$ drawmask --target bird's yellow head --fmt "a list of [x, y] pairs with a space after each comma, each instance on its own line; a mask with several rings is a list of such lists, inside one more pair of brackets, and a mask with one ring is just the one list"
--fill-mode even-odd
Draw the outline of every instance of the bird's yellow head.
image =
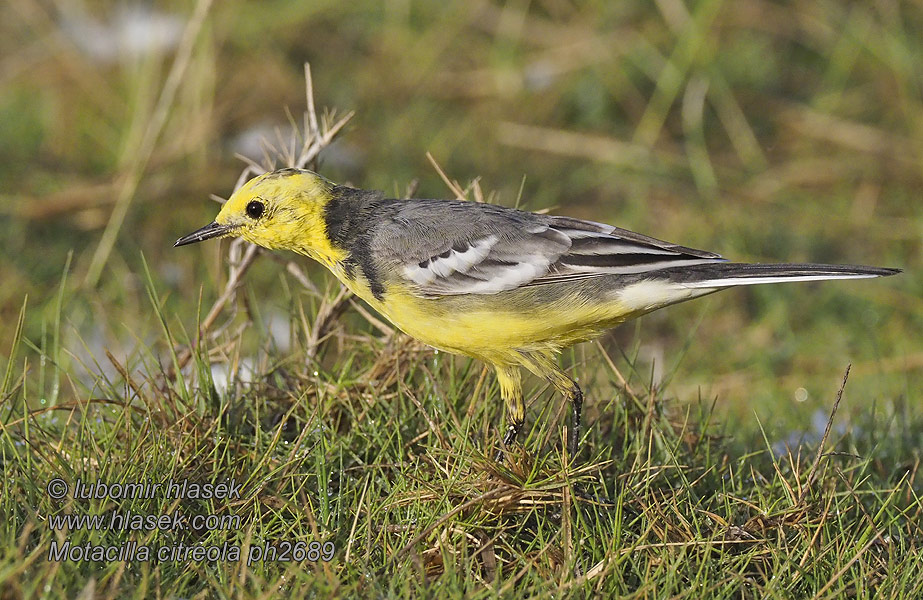
[[338, 259], [340, 252], [332, 247], [326, 234], [324, 208], [332, 198], [334, 184], [313, 172], [299, 169], [286, 168], [261, 175], [249, 181], [234, 193], [221, 209], [214, 222], [177, 240], [174, 247], [222, 237], [240, 237], [251, 243], [270, 249], [286, 249], [305, 254], [328, 264]]

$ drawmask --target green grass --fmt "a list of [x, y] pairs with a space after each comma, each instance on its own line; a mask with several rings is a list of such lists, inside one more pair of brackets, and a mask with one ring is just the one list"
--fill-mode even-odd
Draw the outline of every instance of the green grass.
[[[901, 4], [670, 2], [393, 2], [370, 8], [345, 3], [217, 2], [193, 22], [194, 42], [166, 52], [98, 63], [69, 36], [79, 9], [56, 11], [17, 0], [0, 7], [0, 317], [0, 594], [5, 598], [392, 597], [915, 598], [921, 595], [918, 467], [923, 439], [923, 292], [920, 207], [922, 110], [920, 8]], [[357, 111], [316, 167], [333, 180], [422, 198], [453, 195], [426, 153], [471, 197], [604, 221], [741, 260], [871, 263], [905, 268], [901, 276], [884, 280], [739, 289], [649, 315], [562, 356], [588, 394], [581, 460], [565, 465], [560, 451], [567, 409], [539, 380], [526, 379], [530, 402], [522, 443], [503, 466], [492, 462], [503, 414], [494, 377], [476, 362], [435, 352], [395, 333], [310, 262], [221, 243], [172, 250], [171, 241], [214, 218], [210, 194], [229, 195], [240, 172], [238, 137], [265, 122], [287, 136], [289, 111], [301, 126], [304, 60], [311, 60], [317, 105]], [[53, 481], [241, 483], [241, 500], [51, 499], [46, 488]], [[47, 561], [51, 544], [238, 547], [245, 560]], [[52, 531], [60, 515], [101, 515], [113, 510], [142, 515], [182, 514], [240, 518], [230, 530]], [[248, 549], [280, 543], [333, 543], [333, 561], [247, 562]], [[92, 16], [104, 23], [119, 21], [105, 1]], [[831, 418], [849, 364], [851, 373]]]
[[[206, 589], [214, 597], [259, 597], [273, 589], [298, 598], [336, 593], [348, 596], [583, 596], [588, 594], [687, 597], [913, 597], [920, 593], [918, 448], [923, 424], [899, 401], [885, 401], [845, 428], [836, 418], [821, 446], [822, 429], [807, 428], [804, 444], [765, 430], [732, 431], [707, 399], [679, 402], [633, 378], [618, 386], [621, 370], [600, 348], [589, 348], [577, 372], [607, 364], [586, 389], [591, 400], [582, 461], [562, 466], [560, 405], [538, 386], [525, 441], [502, 466], [490, 459], [502, 411], [494, 384], [475, 362], [435, 354], [400, 336], [351, 336], [343, 328], [316, 347], [307, 342], [323, 323], [308, 316], [327, 311], [296, 292], [290, 325], [294, 347], [281, 353], [267, 336], [255, 336], [252, 375], [235, 380], [226, 393], [217, 393], [209, 365], [224, 355], [233, 366], [247, 344], [238, 337], [229, 348], [199, 347], [178, 379], [169, 372], [182, 360], [164, 341], [186, 339], [178, 320], [161, 312], [162, 299], [151, 283], [150, 326], [163, 326], [159, 344], [142, 348], [124, 364], [113, 356], [90, 377], [64, 376], [82, 400], [29, 411], [26, 400], [34, 396], [12, 367], [3, 381], [4, 414], [0, 449], [6, 485], [2, 498], [4, 554], [0, 568], [5, 589], [18, 596], [69, 596], [87, 588], [101, 597], [192, 597]], [[56, 477], [68, 482], [239, 482], [243, 498], [226, 502], [155, 497], [131, 500], [50, 498], [45, 486]], [[51, 521], [61, 514], [100, 515], [114, 510], [141, 515], [214, 515], [240, 518], [230, 529], [126, 532], [51, 529]], [[52, 543], [73, 545], [237, 547], [241, 561], [47, 561]], [[250, 547], [284, 543], [331, 542], [336, 549], [332, 562], [246, 562]], [[25, 353], [55, 359], [37, 348]], [[837, 389], [831, 389], [825, 404], [832, 406]]]

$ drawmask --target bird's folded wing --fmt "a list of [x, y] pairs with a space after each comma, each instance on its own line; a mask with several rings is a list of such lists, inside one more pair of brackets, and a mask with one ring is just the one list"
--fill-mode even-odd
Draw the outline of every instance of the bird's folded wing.
[[669, 243], [608, 225], [564, 217], [553, 217], [476, 203], [420, 200], [406, 203], [389, 219], [376, 225], [371, 237], [373, 255], [386, 262], [390, 273], [396, 273], [417, 294], [424, 297], [469, 294], [493, 294], [521, 287], [555, 283], [612, 274], [634, 274], [671, 267], [723, 261], [719, 255]]

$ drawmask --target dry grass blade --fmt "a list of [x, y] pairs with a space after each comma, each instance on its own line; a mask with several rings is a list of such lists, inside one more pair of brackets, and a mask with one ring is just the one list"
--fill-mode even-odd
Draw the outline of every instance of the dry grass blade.
[[427, 152], [426, 157], [446, 185], [452, 192], [458, 200], [464, 200], [466, 199], [464, 191], [461, 188], [457, 181], [451, 180], [432, 155], [431, 153]]
[[89, 287], [95, 287], [112, 250], [144, 170], [149, 161], [168, 118], [178, 90], [186, 74], [196, 41], [211, 7], [212, 0], [198, 0], [193, 13], [188, 22], [179, 45], [175, 59], [150, 118], [141, 143], [128, 159], [128, 168], [121, 176], [121, 185], [115, 206], [94, 254], [85, 279], [85, 284]]
[[[609, 163], [620, 166], [631, 167], [650, 163], [652, 156], [650, 149], [640, 144], [622, 141], [603, 136], [527, 125], [513, 122], [500, 122], [498, 129], [499, 142], [510, 146]], [[663, 159], [665, 155], [660, 154], [659, 158]]]
[[499, 499], [511, 492], [505, 485], [496, 489], [490, 490], [459, 505], [454, 508], [440, 517], [413, 538], [406, 545], [393, 555], [390, 561], [392, 565], [404, 557], [412, 548], [440, 526], [456, 515], [469, 508], [486, 501]]
[[401, 385], [402, 391], [411, 401], [425, 420], [429, 429], [437, 439], [441, 447], [445, 450], [450, 450], [452, 446], [447, 440], [441, 428], [435, 423], [419, 400], [410, 388], [405, 385]]
[[841, 385], [839, 389], [822, 437], [819, 443], [816, 455], [810, 471], [805, 485], [798, 500], [798, 504], [802, 504], [805, 500], [807, 495], [811, 490], [816, 477], [821, 460], [823, 456], [825, 445], [832, 427], [833, 420], [837, 411], [845, 389], [851, 367], [851, 364], [846, 368]]
[[97, 404], [111, 405], [129, 409], [143, 415], [145, 411], [140, 407], [124, 401], [107, 398], [89, 398], [85, 400], [78, 400], [63, 402], [57, 405], [29, 411], [27, 416], [16, 419], [4, 424], [4, 427], [13, 427], [46, 413], [57, 411], [67, 411], [72, 412], [78, 409], [85, 408]]
[[[218, 317], [234, 297], [236, 292], [242, 281], [243, 276], [254, 262], [259, 251], [258, 247], [249, 244], [240, 261], [236, 263], [232, 261], [229, 278], [221, 294], [213, 304], [199, 328], [194, 345], [199, 346], [203, 337], [207, 336]], [[179, 368], [184, 368], [189, 362], [194, 354], [192, 348], [183, 348], [178, 357]], [[232, 247], [236, 245], [239, 249], [243, 242], [236, 240], [232, 242]], [[174, 375], [171, 370], [170, 375]]]
[[[310, 67], [306, 62], [305, 67], [307, 109], [304, 116], [304, 131], [300, 132], [294, 127], [290, 140], [285, 140], [280, 131], [276, 130], [277, 140], [275, 145], [264, 138], [260, 141], [264, 152], [263, 164], [246, 156], [238, 155], [246, 164], [235, 186], [235, 190], [242, 186], [251, 176], [264, 173], [276, 167], [279, 162], [289, 167], [304, 168], [311, 166], [323, 149], [329, 146], [353, 116], [353, 111], [336, 120], [333, 112], [325, 114], [323, 119], [319, 118], [316, 111]], [[221, 294], [213, 303], [198, 330], [195, 342], [197, 347], [205, 337], [213, 341], [223, 333], [223, 328], [213, 328], [218, 318], [233, 301], [246, 273], [253, 264], [260, 253], [257, 247], [235, 239], [229, 246], [229, 269], [228, 280]], [[324, 302], [312, 329], [308, 347], [308, 356], [312, 357], [333, 323], [345, 308], [351, 295], [343, 288], [333, 303]], [[313, 293], [319, 294], [318, 289], [310, 281], [297, 264], [291, 261], [284, 261], [287, 269], [304, 287]], [[184, 348], [179, 352], [178, 361], [180, 368], [187, 367], [193, 355], [193, 348]], [[296, 155], [295, 145], [300, 140], [300, 146]], [[171, 369], [168, 376], [175, 376]]]
[[349, 304], [352, 293], [342, 286], [337, 296], [331, 300], [324, 297], [317, 311], [313, 326], [308, 333], [308, 338], [306, 346], [306, 354], [308, 358], [313, 358], [322, 342], [330, 332], [339, 317]]
[[870, 548], [881, 538], [876, 534], [837, 572], [813, 597], [815, 600], [823, 597], [830, 589], [855, 563]]

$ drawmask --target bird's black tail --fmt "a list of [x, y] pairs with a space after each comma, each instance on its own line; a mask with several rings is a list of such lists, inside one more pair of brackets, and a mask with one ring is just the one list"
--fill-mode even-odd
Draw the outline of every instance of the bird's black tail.
[[688, 289], [713, 289], [733, 286], [783, 282], [870, 278], [894, 275], [902, 271], [899, 269], [853, 265], [805, 264], [757, 264], [722, 262], [715, 262], [649, 273], [659, 280], [661, 275], [672, 284]]

